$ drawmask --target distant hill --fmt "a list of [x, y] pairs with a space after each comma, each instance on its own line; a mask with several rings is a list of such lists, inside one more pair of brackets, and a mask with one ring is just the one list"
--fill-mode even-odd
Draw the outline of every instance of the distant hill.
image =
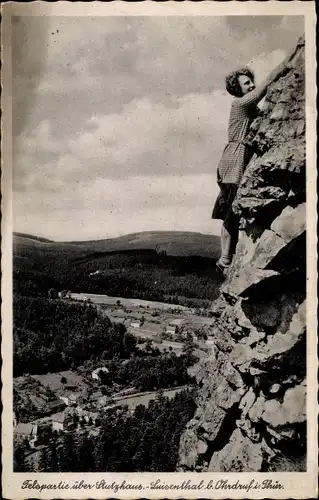
[[12, 233], [16, 236], [30, 240], [35, 240], [40, 242], [49, 243], [53, 243], [53, 240], [51, 240], [41, 237], [25, 233], [17, 232]]
[[156, 231], [131, 234], [112, 239], [65, 242], [44, 241], [30, 235], [13, 234], [13, 280], [15, 293], [25, 295], [47, 295], [49, 290], [71, 290], [76, 293], [96, 293], [119, 297], [126, 297], [185, 305], [202, 306], [203, 302], [213, 300], [217, 296], [220, 276], [213, 265], [219, 254], [219, 237], [206, 235], [200, 233], [165, 231]]
[[113, 252], [131, 250], [146, 250], [150, 249], [176, 256], [188, 256], [192, 255], [197, 256], [217, 258], [219, 251], [219, 237], [215, 235], [209, 235], [193, 232], [169, 231], [151, 231], [147, 232], [133, 233], [115, 238], [85, 241], [55, 242], [51, 240], [35, 236], [22, 233], [14, 233], [13, 238], [13, 250], [14, 254], [20, 254], [19, 250], [32, 250], [66, 252], [71, 251], [77, 253], [84, 254]]

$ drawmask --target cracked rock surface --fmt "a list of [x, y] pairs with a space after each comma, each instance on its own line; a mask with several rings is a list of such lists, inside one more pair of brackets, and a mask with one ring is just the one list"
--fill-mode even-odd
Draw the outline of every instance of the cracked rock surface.
[[[178, 471], [211, 471], [215, 472], [266, 471], [286, 456], [300, 462], [302, 471], [306, 449], [306, 240], [305, 127], [304, 76], [304, 45], [301, 39], [295, 66], [279, 78], [268, 90], [262, 115], [253, 122], [248, 141], [255, 150], [255, 154], [247, 168], [238, 191], [234, 207], [241, 219], [241, 234], [229, 275], [221, 289], [221, 296], [212, 307], [215, 320], [210, 332], [215, 340], [208, 357], [191, 369], [198, 386], [197, 409], [193, 419], [189, 422], [180, 442]], [[283, 466], [289, 472], [289, 461]]]

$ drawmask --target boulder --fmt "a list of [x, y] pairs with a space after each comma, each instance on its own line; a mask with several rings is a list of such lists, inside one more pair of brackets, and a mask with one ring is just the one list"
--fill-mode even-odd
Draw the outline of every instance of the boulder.
[[247, 437], [243, 435], [239, 429], [236, 429], [233, 433], [227, 445], [220, 451], [213, 454], [209, 464], [208, 471], [211, 472], [253, 472], [260, 471], [262, 466], [263, 458], [261, 443], [254, 443]]
[[306, 381], [300, 385], [294, 387], [287, 390], [282, 403], [276, 399], [272, 399], [265, 402], [264, 409], [261, 417], [263, 421], [274, 429], [293, 424], [304, 422], [306, 421]]
[[194, 430], [190, 427], [187, 427], [183, 434], [181, 438], [179, 449], [179, 461], [177, 469], [180, 470], [194, 470], [196, 466], [198, 459], [198, 451], [197, 447], [198, 443], [198, 437]]
[[306, 203], [303, 203], [294, 208], [290, 206], [285, 207], [281, 214], [274, 220], [271, 226], [271, 230], [285, 241], [285, 243], [290, 243], [294, 239], [301, 235], [305, 231], [306, 217]]

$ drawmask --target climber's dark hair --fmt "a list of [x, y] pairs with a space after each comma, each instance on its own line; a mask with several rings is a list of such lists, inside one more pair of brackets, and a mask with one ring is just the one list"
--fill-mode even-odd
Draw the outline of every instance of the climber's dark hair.
[[226, 89], [228, 93], [235, 97], [241, 97], [242, 93], [241, 88], [239, 82], [239, 76], [243, 75], [249, 77], [253, 82], [255, 81], [255, 77], [252, 71], [248, 68], [243, 68], [233, 72], [226, 76], [225, 81], [226, 85]]

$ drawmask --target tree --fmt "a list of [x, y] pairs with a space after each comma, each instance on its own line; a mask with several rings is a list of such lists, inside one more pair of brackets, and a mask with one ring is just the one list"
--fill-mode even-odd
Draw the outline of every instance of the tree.
[[[94, 360], [103, 359], [124, 358], [129, 358], [132, 352], [136, 353], [136, 340], [134, 336], [126, 332], [125, 325], [112, 325], [107, 317], [103, 316], [97, 309], [91, 306], [51, 300], [41, 297], [28, 297], [14, 296], [14, 329], [13, 333], [14, 343], [14, 375], [19, 376], [29, 371], [33, 374], [40, 374], [50, 371], [54, 372], [80, 366], [89, 359]], [[65, 383], [66, 378], [61, 378], [61, 383]]]
[[136, 338], [131, 334], [129, 332], [125, 332], [124, 334], [123, 341], [123, 345], [126, 355], [130, 355], [131, 353], [135, 351], [137, 343], [137, 342]]
[[44, 426], [39, 426], [38, 435], [38, 444], [43, 444], [48, 445], [52, 437], [52, 427], [49, 425], [42, 425]]
[[78, 417], [77, 413], [73, 413], [72, 418], [73, 422], [73, 426], [76, 428], [79, 422], [79, 415]]
[[75, 433], [71, 432], [62, 435], [59, 444], [59, 448], [57, 448], [59, 463], [59, 472], [75, 472], [77, 469], [77, 459], [76, 444]]
[[162, 388], [156, 392], [156, 402], [161, 406], [163, 406], [166, 401], [165, 397], [164, 396], [164, 392]]
[[152, 340], [148, 338], [147, 337], [145, 344], [145, 351], [149, 353], [150, 352], [152, 351]]
[[[111, 379], [110, 375], [108, 371], [105, 371], [101, 369], [102, 370], [99, 370], [98, 374], [100, 382], [100, 384], [105, 385], [112, 385]], [[101, 387], [101, 391], [102, 393], [102, 389]]]
[[56, 432], [54, 432], [51, 440], [49, 446], [49, 451], [48, 455], [50, 459], [49, 466], [49, 468], [50, 472], [61, 472], [59, 460], [59, 456], [61, 451], [61, 447], [59, 445], [59, 434]]
[[135, 472], [142, 471], [165, 472], [174, 472], [178, 458], [179, 441], [186, 424], [193, 416], [196, 406], [194, 399], [194, 394], [190, 391], [186, 390], [179, 393], [172, 399], [163, 396], [162, 390], [158, 392], [157, 397], [149, 403], [148, 407], [139, 405], [132, 415], [126, 408], [118, 409], [104, 417], [100, 423], [100, 432], [98, 436], [91, 436], [88, 432], [83, 430], [58, 436], [51, 442], [48, 450], [42, 453], [39, 467], [41, 471], [64, 472]]
[[143, 449], [138, 449], [132, 458], [132, 460], [135, 472], [136, 471], [142, 471], [144, 470], [145, 458], [145, 450]]
[[190, 332], [187, 332], [187, 337], [185, 343], [184, 343], [182, 351], [185, 356], [187, 360], [188, 364], [192, 364], [195, 360], [196, 358], [194, 355], [194, 350], [196, 346], [195, 345], [192, 336]]
[[51, 452], [50, 448], [47, 446], [41, 449], [40, 456], [38, 467], [38, 471], [41, 472], [51, 472], [52, 461], [51, 460]]
[[94, 449], [94, 445], [92, 439], [88, 436], [87, 432], [80, 434], [78, 439], [77, 448], [76, 453], [77, 451], [78, 461], [77, 472], [94, 472], [95, 470]]
[[13, 471], [16, 472], [25, 472], [27, 471], [26, 458], [26, 451], [27, 451], [24, 443], [22, 442], [15, 441], [14, 443], [13, 452]]

